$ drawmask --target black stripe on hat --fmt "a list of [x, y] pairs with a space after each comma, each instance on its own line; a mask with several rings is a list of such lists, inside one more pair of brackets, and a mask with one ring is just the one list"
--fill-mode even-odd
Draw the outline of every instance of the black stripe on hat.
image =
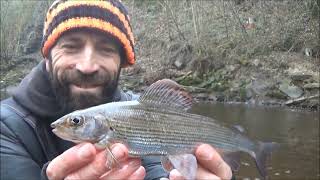
[[49, 25], [45, 36], [42, 40], [46, 41], [48, 37], [57, 26], [64, 21], [68, 19], [79, 17], [90, 17], [98, 19], [103, 20], [112, 24], [118, 28], [125, 34], [127, 38], [130, 42], [130, 44], [133, 48], [133, 42], [130, 41], [130, 38], [127, 30], [123, 24], [120, 20], [118, 16], [106, 10], [96, 6], [91, 6], [83, 5], [81, 6], [76, 6], [70, 7], [60, 12], [59, 13], [58, 15], [54, 17], [52, 21]]

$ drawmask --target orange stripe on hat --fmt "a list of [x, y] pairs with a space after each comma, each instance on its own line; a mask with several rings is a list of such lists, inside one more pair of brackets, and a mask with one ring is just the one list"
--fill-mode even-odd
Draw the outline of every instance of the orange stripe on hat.
[[134, 46], [135, 43], [132, 31], [128, 22], [125, 17], [125, 16], [117, 7], [113, 6], [110, 2], [104, 1], [98, 1], [94, 0], [96, 1], [67, 1], [60, 4], [49, 13], [48, 13], [46, 21], [44, 27], [44, 34], [46, 34], [46, 32], [50, 23], [52, 22], [53, 18], [59, 14], [59, 12], [60, 12], [69, 8], [80, 6], [82, 5], [95, 6], [102, 8], [109, 11], [118, 17], [119, 19], [123, 24], [126, 29], [130, 39], [130, 40]]
[[45, 57], [48, 55], [49, 51], [53, 46], [58, 39], [62, 34], [63, 33], [69, 30], [76, 28], [92, 28], [100, 30], [109, 33], [118, 39], [122, 44], [124, 48], [126, 54], [127, 64], [124, 64], [123, 67], [134, 64], [135, 60], [134, 50], [133, 49], [129, 41], [126, 36], [121, 30], [114, 26], [112, 24], [102, 20], [94, 18], [88, 17], [82, 17], [78, 18], [72, 18], [60, 23], [52, 32], [48, 37], [42, 48], [42, 52]]

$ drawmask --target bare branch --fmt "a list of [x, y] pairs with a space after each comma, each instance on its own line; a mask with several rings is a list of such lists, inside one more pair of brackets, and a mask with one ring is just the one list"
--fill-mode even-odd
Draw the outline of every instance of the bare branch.
[[171, 16], [173, 21], [176, 28], [177, 33], [178, 32], [180, 38], [181, 36], [182, 40], [186, 41], [186, 39], [184, 35], [181, 30], [180, 31], [179, 25], [177, 21], [177, 18], [168, 4], [169, 3], [165, 0], [164, 0], [162, 4], [160, 0], [159, 2], [161, 5], [161, 6], [165, 7], [166, 10], [169, 10]]
[[194, 29], [197, 41], [197, 43], [199, 43], [199, 39], [198, 34], [197, 27], [195, 14], [193, 6], [193, 2], [192, 0], [190, 4], [191, 6], [193, 21]]
[[225, 26], [226, 30], [227, 38], [229, 37], [229, 33], [227, 23], [226, 15], [225, 8], [225, 4], [224, 0], [222, 0], [223, 7], [224, 19]]
[[248, 34], [242, 22], [241, 21], [241, 20], [238, 14], [235, 10], [233, 6], [231, 6], [231, 9], [234, 17], [237, 19], [240, 26], [242, 32], [244, 36], [243, 36], [245, 40], [246, 41], [247, 41], [248, 35]]

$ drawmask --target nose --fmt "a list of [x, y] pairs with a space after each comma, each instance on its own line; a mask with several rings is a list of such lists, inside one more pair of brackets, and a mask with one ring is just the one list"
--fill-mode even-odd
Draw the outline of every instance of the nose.
[[76, 65], [76, 69], [84, 74], [92, 74], [98, 71], [99, 70], [99, 66], [95, 61], [94, 53], [95, 53], [93, 48], [91, 47], [85, 47], [83, 51], [82, 57], [79, 58], [77, 63]]
[[78, 70], [84, 74], [92, 74], [98, 71], [99, 68], [97, 64], [90, 62], [80, 62], [76, 64], [76, 69]]

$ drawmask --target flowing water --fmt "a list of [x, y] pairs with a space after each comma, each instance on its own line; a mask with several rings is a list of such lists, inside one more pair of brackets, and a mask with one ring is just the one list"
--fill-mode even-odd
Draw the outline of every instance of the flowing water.
[[[272, 154], [272, 157], [268, 160], [267, 165], [269, 179], [320, 179], [319, 164], [319, 112], [307, 112], [292, 110], [276, 107], [251, 107], [246, 105], [216, 104], [208, 104], [203, 103], [194, 105], [193, 112], [211, 117], [212, 117], [225, 123], [230, 126], [239, 125], [245, 129], [245, 134], [251, 138], [263, 141], [272, 141], [280, 143], [280, 148]], [[243, 153], [241, 156], [241, 165], [239, 170], [236, 174], [236, 179], [262, 179], [258, 172], [254, 162], [248, 155]]]

